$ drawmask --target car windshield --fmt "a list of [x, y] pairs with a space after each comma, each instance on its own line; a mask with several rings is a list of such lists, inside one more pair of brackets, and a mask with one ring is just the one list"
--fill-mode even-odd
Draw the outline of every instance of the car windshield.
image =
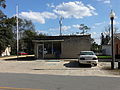
[[80, 52], [80, 55], [95, 55], [94, 52]]

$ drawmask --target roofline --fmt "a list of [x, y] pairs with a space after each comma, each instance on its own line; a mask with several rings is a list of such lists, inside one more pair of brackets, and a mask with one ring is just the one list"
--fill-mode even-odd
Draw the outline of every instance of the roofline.
[[63, 42], [65, 40], [31, 40], [34, 42]]

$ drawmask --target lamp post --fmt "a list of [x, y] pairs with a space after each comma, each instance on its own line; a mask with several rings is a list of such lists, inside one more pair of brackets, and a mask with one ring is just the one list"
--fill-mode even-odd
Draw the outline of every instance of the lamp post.
[[114, 47], [114, 33], [113, 28], [114, 30], [113, 25], [113, 21], [115, 17], [115, 13], [111, 10], [110, 16], [111, 24], [111, 46], [112, 56], [111, 69], [114, 69], [115, 56]]

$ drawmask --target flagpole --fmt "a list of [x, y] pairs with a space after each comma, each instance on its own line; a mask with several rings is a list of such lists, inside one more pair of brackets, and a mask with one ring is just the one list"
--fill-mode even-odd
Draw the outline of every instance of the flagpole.
[[19, 33], [18, 35], [19, 31], [19, 27], [18, 20], [19, 16], [18, 13], [19, 15], [18, 10], [19, 8], [17, 4], [16, 7], [16, 14], [17, 18], [16, 16], [17, 26], [17, 60], [18, 58], [19, 46]]

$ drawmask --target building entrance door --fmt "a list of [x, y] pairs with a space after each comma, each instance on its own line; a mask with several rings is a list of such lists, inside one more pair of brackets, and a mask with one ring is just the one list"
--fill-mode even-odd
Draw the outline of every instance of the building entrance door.
[[37, 58], [43, 59], [44, 57], [44, 52], [43, 54], [44, 46], [43, 44], [39, 44], [37, 48]]

